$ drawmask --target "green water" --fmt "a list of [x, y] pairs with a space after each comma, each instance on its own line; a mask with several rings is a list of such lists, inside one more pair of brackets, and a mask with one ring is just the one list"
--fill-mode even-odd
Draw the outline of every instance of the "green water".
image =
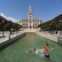
[[[62, 62], [62, 45], [56, 43], [44, 38], [37, 35], [33, 33], [29, 33], [31, 34], [27, 34], [24, 38], [18, 40], [14, 43], [10, 45], [6, 48], [4, 50], [0, 51], [0, 62]], [[46, 44], [44, 43], [48, 42], [50, 46], [51, 47], [55, 48], [50, 52], [50, 54], [52, 58], [51, 60], [48, 60], [44, 57], [38, 55], [34, 55], [34, 56], [30, 54], [26, 54], [26, 51], [34, 48], [41, 48]]]

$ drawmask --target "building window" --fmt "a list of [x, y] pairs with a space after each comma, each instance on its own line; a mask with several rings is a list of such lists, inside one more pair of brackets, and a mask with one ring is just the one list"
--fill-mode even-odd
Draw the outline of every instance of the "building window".
[[22, 26], [22, 29], [28, 29], [28, 26]]
[[38, 26], [33, 26], [34, 29], [38, 29]]

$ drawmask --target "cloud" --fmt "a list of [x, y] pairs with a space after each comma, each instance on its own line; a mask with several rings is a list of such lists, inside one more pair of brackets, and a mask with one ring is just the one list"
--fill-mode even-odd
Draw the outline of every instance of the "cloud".
[[8, 20], [8, 21], [11, 20], [12, 22], [16, 22], [18, 21], [14, 18], [10, 17], [8, 17], [2, 13], [0, 13], [0, 17], [1, 16]]
[[12, 22], [16, 22], [18, 21], [14, 18], [10, 17], [8, 17], [8, 20], [11, 20]]
[[7, 19], [9, 18], [2, 13], [0, 13], [0, 16], [5, 17], [3, 18]]

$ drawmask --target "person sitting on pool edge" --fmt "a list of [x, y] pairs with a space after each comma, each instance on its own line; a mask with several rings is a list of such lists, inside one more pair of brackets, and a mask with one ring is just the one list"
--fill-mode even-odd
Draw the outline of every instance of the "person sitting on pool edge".
[[44, 56], [48, 58], [50, 58], [49, 51], [50, 51], [54, 48], [49, 49], [48, 45], [49, 47], [49, 44], [47, 42], [46, 45], [44, 47]]

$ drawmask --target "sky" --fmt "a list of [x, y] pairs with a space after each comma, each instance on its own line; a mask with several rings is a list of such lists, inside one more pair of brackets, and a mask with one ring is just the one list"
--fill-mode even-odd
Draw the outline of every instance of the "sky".
[[30, 4], [32, 6], [33, 14], [33, 18], [36, 19], [34, 18], [42, 20], [44, 22], [50, 20], [59, 15], [62, 14], [62, 0], [0, 0], [0, 13], [3, 14], [8, 17], [16, 19], [18, 21], [22, 19], [27, 19], [28, 17], [28, 9]]

